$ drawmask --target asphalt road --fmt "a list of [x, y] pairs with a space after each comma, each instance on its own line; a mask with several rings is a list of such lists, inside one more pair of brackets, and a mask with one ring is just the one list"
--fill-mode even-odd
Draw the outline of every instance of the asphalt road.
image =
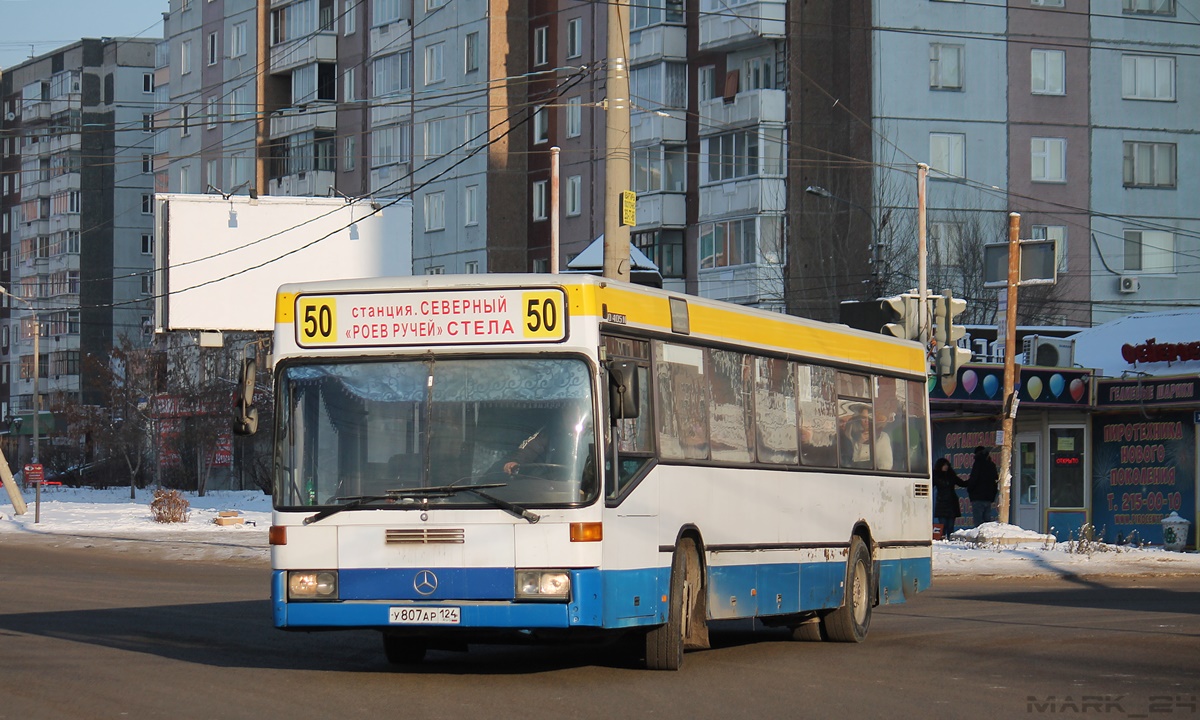
[[783, 632], [738, 630], [714, 633], [714, 650], [689, 654], [680, 673], [643, 671], [631, 645], [550, 647], [472, 646], [469, 653], [435, 652], [420, 666], [400, 670], [386, 664], [378, 636], [374, 632], [286, 633], [272, 628], [268, 603], [268, 568], [260, 561], [158, 561], [153, 544], [80, 547], [39, 539], [0, 545], [0, 719], [75, 718], [583, 718], [822, 718], [1194, 717], [1200, 709], [1200, 576], [1072, 579], [946, 579], [908, 604], [877, 609], [868, 638], [862, 645], [792, 642]]

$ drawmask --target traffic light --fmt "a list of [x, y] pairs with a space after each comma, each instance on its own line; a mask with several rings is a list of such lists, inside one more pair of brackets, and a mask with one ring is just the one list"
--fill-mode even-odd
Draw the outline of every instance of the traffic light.
[[880, 299], [881, 308], [884, 312], [886, 321], [881, 330], [882, 332], [902, 339], [915, 340], [920, 336], [919, 296], [907, 293], [895, 296]]
[[940, 297], [935, 298], [933, 331], [936, 350], [938, 376], [951, 376], [955, 374], [959, 366], [971, 360], [972, 355], [969, 350], [959, 347], [957, 342], [966, 335], [965, 327], [954, 323], [955, 318], [966, 310], [966, 300], [955, 298], [947, 288]]

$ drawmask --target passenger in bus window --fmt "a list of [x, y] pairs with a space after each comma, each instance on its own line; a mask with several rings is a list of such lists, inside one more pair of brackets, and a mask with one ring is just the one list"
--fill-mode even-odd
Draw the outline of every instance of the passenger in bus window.
[[843, 425], [842, 462], [842, 467], [870, 467], [872, 462], [871, 453], [871, 422], [869, 408], [863, 404], [852, 405], [855, 414], [849, 417]]
[[890, 430], [892, 419], [881, 411], [876, 413], [876, 423], [875, 427], [876, 437], [874, 446], [876, 469], [883, 470], [890, 470], [894, 469], [892, 441]]

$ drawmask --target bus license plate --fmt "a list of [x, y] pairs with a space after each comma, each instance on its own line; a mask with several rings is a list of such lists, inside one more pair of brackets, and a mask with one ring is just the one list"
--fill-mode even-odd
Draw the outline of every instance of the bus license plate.
[[389, 624], [444, 625], [460, 624], [460, 607], [427, 607], [413, 606], [411, 607], [390, 607], [389, 612]]

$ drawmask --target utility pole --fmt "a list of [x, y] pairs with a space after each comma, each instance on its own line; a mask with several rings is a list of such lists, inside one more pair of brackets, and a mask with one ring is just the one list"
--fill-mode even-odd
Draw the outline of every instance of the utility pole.
[[608, 68], [606, 84], [606, 121], [604, 243], [603, 277], [629, 282], [630, 276], [630, 235], [628, 226], [622, 224], [622, 193], [630, 189], [631, 170], [629, 84], [626, 58], [623, 53], [628, 44], [628, 0], [609, 0], [607, 17], [607, 36]]
[[928, 305], [927, 272], [927, 232], [926, 228], [927, 202], [926, 196], [927, 178], [929, 166], [925, 163], [918, 163], [918, 288], [919, 340], [926, 352], [928, 360], [930, 336], [930, 329]]
[[1006, 295], [1006, 332], [1004, 348], [1004, 370], [1001, 430], [1002, 437], [1001, 448], [999, 504], [999, 522], [1006, 524], [1010, 523], [1010, 511], [1011, 463], [1013, 443], [1013, 424], [1016, 413], [1017, 400], [1014, 394], [1015, 380], [1015, 355], [1018, 290], [1020, 279], [1019, 213], [1011, 212], [1009, 216], [1009, 240]]

